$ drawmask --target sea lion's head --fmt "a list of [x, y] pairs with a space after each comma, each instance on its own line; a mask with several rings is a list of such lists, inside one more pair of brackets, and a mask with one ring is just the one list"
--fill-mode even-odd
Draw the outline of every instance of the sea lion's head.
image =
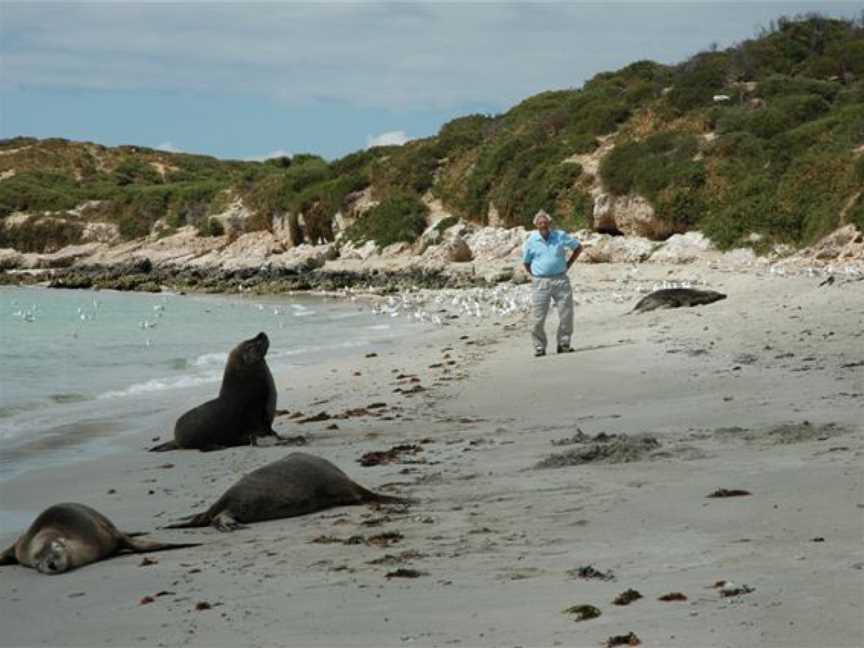
[[70, 566], [68, 553], [66, 545], [62, 538], [57, 538], [45, 544], [35, 557], [35, 566], [38, 571], [47, 575], [53, 575], [62, 573], [68, 570]]
[[269, 348], [269, 340], [265, 332], [261, 332], [255, 337], [240, 343], [234, 352], [244, 365], [253, 365], [263, 360]]

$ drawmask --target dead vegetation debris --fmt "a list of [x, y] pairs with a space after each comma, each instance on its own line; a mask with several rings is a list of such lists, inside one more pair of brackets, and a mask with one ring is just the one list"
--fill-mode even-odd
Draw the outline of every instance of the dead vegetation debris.
[[576, 433], [568, 437], [550, 441], [553, 446], [562, 446], [589, 443], [606, 443], [616, 439], [621, 438], [621, 435], [615, 434], [609, 434], [605, 432], [601, 432], [595, 435], [586, 434], [582, 429], [577, 427]]
[[[358, 461], [361, 465], [365, 467], [395, 463], [408, 463], [403, 458], [408, 455], [413, 456], [424, 450], [419, 444], [399, 444], [385, 451], [373, 451], [363, 454]], [[409, 463], [422, 463], [423, 462], [414, 460]]]
[[631, 589], [627, 589], [614, 598], [613, 604], [620, 606], [625, 606], [644, 597], [637, 590]]
[[572, 615], [574, 621], [579, 622], [595, 618], [601, 616], [601, 611], [595, 606], [588, 604], [582, 604], [573, 606], [562, 611], [563, 614]]
[[386, 574], [386, 579], [395, 578], [415, 578], [428, 575], [428, 572], [418, 570], [409, 568], [399, 568]]
[[680, 592], [672, 592], [659, 596], [658, 598], [659, 601], [667, 602], [671, 602], [686, 601], [688, 600], [686, 595]]
[[732, 489], [720, 488], [710, 493], [705, 497], [712, 498], [722, 498], [746, 496], [752, 495], [752, 493], [746, 490], [740, 489]]
[[594, 463], [611, 464], [636, 462], [645, 458], [653, 451], [661, 446], [655, 437], [647, 435], [626, 436], [603, 443], [594, 443], [588, 447], [575, 449], [559, 454], [553, 454], [534, 465], [536, 469], [557, 468]]
[[609, 570], [604, 571], [596, 568], [589, 564], [572, 569], [567, 571], [567, 575], [573, 578], [590, 579], [606, 581], [611, 581], [615, 579], [613, 571]]
[[635, 633], [631, 632], [625, 635], [616, 635], [609, 638], [605, 645], [608, 648], [612, 648], [616, 646], [636, 646], [641, 645], [641, 641]]

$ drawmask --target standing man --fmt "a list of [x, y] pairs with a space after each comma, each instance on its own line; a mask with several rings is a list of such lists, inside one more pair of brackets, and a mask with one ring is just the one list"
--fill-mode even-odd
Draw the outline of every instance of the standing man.
[[570, 342], [573, 328], [573, 306], [572, 289], [566, 273], [581, 253], [582, 247], [580, 241], [561, 230], [552, 230], [552, 218], [546, 211], [540, 209], [532, 220], [537, 230], [530, 235], [523, 248], [523, 262], [527, 272], [532, 276], [534, 321], [532, 335], [536, 357], [545, 356], [547, 341], [545, 330], [545, 322], [550, 303], [553, 299], [558, 309], [559, 323], [557, 335], [557, 353], [573, 352]]

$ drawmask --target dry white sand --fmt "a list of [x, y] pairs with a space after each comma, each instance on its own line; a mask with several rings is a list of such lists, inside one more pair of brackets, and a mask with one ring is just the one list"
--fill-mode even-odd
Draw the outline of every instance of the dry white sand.
[[[613, 298], [624, 270], [614, 266], [579, 266], [572, 271], [578, 301], [574, 353], [533, 359], [525, 321], [443, 329], [374, 358], [357, 355], [307, 372], [277, 376], [280, 409], [333, 415], [381, 401], [380, 414], [302, 424], [286, 415], [276, 419], [280, 434], [309, 436], [305, 451], [328, 458], [365, 486], [420, 499], [409, 511], [350, 507], [258, 524], [226, 535], [211, 529], [160, 531], [157, 527], [208, 506], [243, 474], [294, 450], [286, 447], [239, 448], [218, 452], [146, 453], [151, 437], [123, 439], [123, 451], [103, 459], [32, 472], [2, 485], [2, 509], [34, 514], [60, 500], [85, 502], [107, 514], [122, 529], [152, 531], [156, 539], [202, 541], [201, 548], [154, 554], [119, 557], [52, 578], [18, 566], [0, 569], [0, 646], [602, 646], [613, 636], [634, 633], [645, 646], [861, 646], [864, 642], [864, 488], [864, 281], [844, 280], [820, 288], [818, 278], [723, 273], [706, 268], [646, 266], [639, 270], [648, 282], [692, 273], [730, 298], [708, 306], [623, 316], [629, 306]], [[357, 461], [363, 453], [405, 443], [419, 444], [422, 450], [398, 463], [363, 468]], [[402, 536], [391, 546], [311, 542], [320, 535], [343, 539], [391, 532]], [[580, 622], [563, 610], [584, 603], [600, 609], [601, 617]], [[712, 585], [723, 579], [753, 591], [726, 597]], [[707, 498], [720, 488], [747, 490], [748, 497]], [[630, 588], [643, 597], [623, 607], [611, 601]], [[615, 579], [580, 578], [577, 569], [589, 566]], [[417, 578], [387, 577], [399, 568], [419, 571]], [[393, 391], [418, 384], [427, 390], [407, 396]], [[658, 597], [677, 591], [687, 600], [663, 603]], [[624, 442], [586, 439], [601, 434], [626, 436]], [[5, 529], [0, 540], [7, 547], [18, 535]], [[534, 468], [552, 455], [555, 468]]]

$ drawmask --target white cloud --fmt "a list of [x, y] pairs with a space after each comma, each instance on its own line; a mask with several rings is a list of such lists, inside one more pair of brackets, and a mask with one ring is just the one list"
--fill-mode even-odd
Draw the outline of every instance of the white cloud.
[[3, 3], [0, 27], [1, 88], [51, 88], [276, 97], [293, 105], [332, 101], [357, 107], [443, 109], [471, 104], [504, 107], [542, 90], [578, 86], [599, 71], [616, 69], [638, 59], [650, 58], [665, 63], [679, 62], [716, 40], [721, 47], [753, 35], [755, 28], [780, 15], [817, 11], [830, 15], [856, 16], [860, 8], [851, 2], [713, 2], [692, 0], [684, 2], [589, 3], [575, 2], [456, 3], [326, 2], [268, 2], [251, 4], [228, 2]]
[[367, 135], [366, 142], [366, 149], [378, 146], [400, 146], [411, 140], [404, 131], [399, 130], [397, 131], [388, 131], [375, 136]]
[[182, 153], [184, 150], [169, 141], [166, 141], [159, 144], [155, 147], [157, 150], [174, 153]]

